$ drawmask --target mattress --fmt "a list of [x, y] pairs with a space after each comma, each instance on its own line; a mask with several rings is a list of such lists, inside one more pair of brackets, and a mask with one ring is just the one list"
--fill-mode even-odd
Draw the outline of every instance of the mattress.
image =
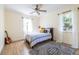
[[30, 46], [33, 46], [38, 43], [46, 40], [51, 39], [51, 34], [49, 33], [36, 33], [32, 32], [34, 33], [28, 33], [26, 36], [27, 41], [30, 43]]

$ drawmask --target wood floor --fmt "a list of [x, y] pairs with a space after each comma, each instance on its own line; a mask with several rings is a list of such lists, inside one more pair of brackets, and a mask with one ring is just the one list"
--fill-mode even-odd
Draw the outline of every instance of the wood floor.
[[[8, 45], [5, 45], [1, 54], [2, 55], [30, 55], [29, 52], [30, 46], [29, 48], [28, 43], [27, 45], [23, 39], [22, 41], [20, 41], [14, 42]], [[79, 49], [77, 49], [76, 52], [77, 55], [79, 55]]]
[[25, 44], [24, 39], [23, 41], [19, 41], [12, 43], [8, 45], [4, 45], [6, 46], [4, 47], [2, 52], [1, 55], [29, 55], [29, 49], [28, 44]]

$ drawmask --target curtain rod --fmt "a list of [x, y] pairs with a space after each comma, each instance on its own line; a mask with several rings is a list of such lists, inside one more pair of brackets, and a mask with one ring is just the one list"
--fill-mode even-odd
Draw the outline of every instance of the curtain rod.
[[64, 12], [58, 13], [58, 15], [62, 14], [73, 11], [71, 10], [69, 10]]

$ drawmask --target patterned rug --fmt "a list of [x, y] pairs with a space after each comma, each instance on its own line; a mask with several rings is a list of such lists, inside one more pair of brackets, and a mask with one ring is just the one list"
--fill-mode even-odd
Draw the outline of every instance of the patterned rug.
[[74, 55], [75, 53], [75, 49], [68, 46], [64, 44], [54, 42], [50, 42], [52, 43], [49, 43], [35, 47], [32, 49], [30, 49], [29, 53], [32, 55]]

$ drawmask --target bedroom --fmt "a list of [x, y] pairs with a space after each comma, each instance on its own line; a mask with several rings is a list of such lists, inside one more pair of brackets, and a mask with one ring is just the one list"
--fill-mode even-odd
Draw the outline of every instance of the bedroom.
[[[79, 36], [78, 31], [78, 9], [79, 5], [77, 4], [73, 5], [75, 4], [38, 4], [41, 10], [46, 10], [46, 12], [40, 12], [40, 16], [39, 13], [34, 11], [35, 9], [33, 8], [36, 8], [36, 4], [13, 4], [15, 5], [9, 4], [5, 4], [7, 5], [1, 5], [0, 9], [1, 8], [2, 10], [0, 11], [4, 13], [0, 14], [2, 18], [0, 18], [5, 20], [3, 21], [4, 20], [0, 20], [1, 23], [1, 21], [4, 22], [4, 26], [2, 23], [1, 26], [3, 25], [4, 27], [5, 28], [0, 27], [2, 28], [1, 31], [2, 29], [1, 33], [3, 32], [3, 28], [5, 32], [5, 29], [8, 33], [8, 36], [11, 38], [12, 42], [13, 43], [8, 44], [7, 43], [5, 47], [4, 44], [4, 40], [2, 38], [2, 42], [0, 42], [0, 44], [3, 46], [0, 46], [0, 50], [4, 45], [4, 47], [2, 51], [2, 54], [8, 54], [12, 53], [16, 55], [17, 53], [18, 55], [18, 51], [14, 51], [19, 49], [20, 50], [18, 46], [22, 45], [21, 46], [23, 45], [23, 43], [21, 42], [25, 41], [26, 34], [29, 32], [38, 32], [40, 31], [39, 27], [44, 28], [45, 28], [45, 30], [49, 28], [53, 28], [53, 40], [59, 43], [64, 43], [68, 45], [71, 45], [72, 48], [79, 48], [79, 44], [78, 39], [79, 41], [78, 34]], [[62, 30], [63, 26], [62, 22], [60, 18], [62, 16], [66, 14], [67, 13], [73, 13], [72, 22], [72, 30], [67, 31], [67, 32]], [[28, 54], [28, 51], [25, 51], [29, 49], [25, 48], [24, 53], [27, 54]], [[30, 23], [28, 25], [24, 22]], [[50, 40], [49, 42], [48, 40], [48, 44], [50, 41], [53, 42], [53, 41]], [[15, 50], [12, 48], [16, 48]], [[13, 47], [14, 42], [15, 44]], [[13, 49], [10, 51], [8, 50]], [[34, 12], [35, 13], [33, 13], [30, 12]], [[28, 27], [28, 29], [25, 28]], [[31, 14], [30, 14], [28, 13], [32, 13]], [[26, 24], [27, 26], [25, 26]], [[46, 41], [45, 43], [47, 43]], [[42, 44], [41, 42], [40, 44]], [[23, 47], [19, 47], [21, 48]]]

